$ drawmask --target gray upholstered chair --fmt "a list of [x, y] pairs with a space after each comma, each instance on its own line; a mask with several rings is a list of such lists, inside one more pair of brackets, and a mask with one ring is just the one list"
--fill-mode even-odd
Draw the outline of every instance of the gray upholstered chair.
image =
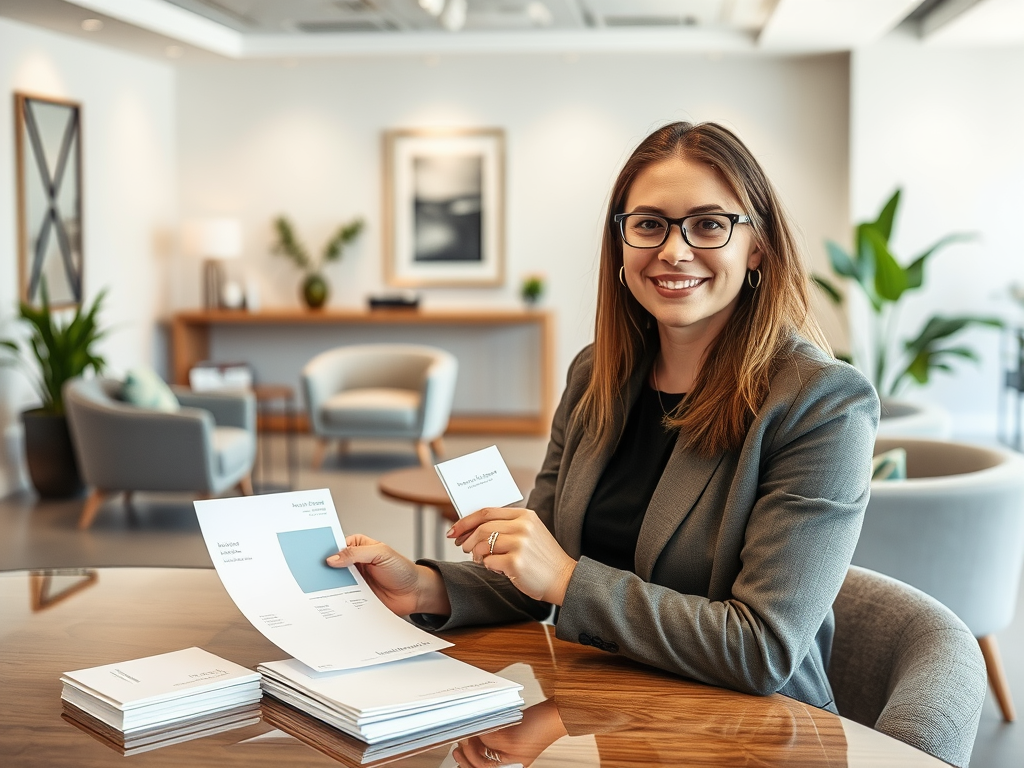
[[1011, 694], [1001, 663], [994, 633], [1006, 628], [1013, 619], [1024, 560], [1024, 457], [1011, 451], [936, 440], [888, 437], [876, 440], [875, 454], [901, 446], [907, 453], [907, 480], [873, 482], [861, 534], [852, 563], [875, 570], [917, 587], [950, 608], [978, 638], [987, 663], [989, 678], [997, 701], [1007, 722], [1016, 719]]
[[877, 730], [956, 766], [968, 766], [986, 693], [985, 663], [976, 640], [964, 623], [942, 604], [911, 586], [866, 569], [851, 567], [834, 604], [835, 628], [828, 675], [840, 715]]
[[320, 439], [313, 465], [320, 466], [329, 441], [338, 440], [343, 451], [351, 438], [390, 438], [413, 441], [422, 466], [432, 466], [431, 448], [438, 458], [443, 450], [441, 438], [447, 427], [452, 406], [458, 367], [456, 358], [445, 350], [419, 345], [382, 344], [378, 345], [354, 345], [333, 349], [318, 355], [303, 368], [302, 378], [311, 429]]
[[105, 378], [77, 379], [67, 382], [64, 389], [65, 406], [79, 467], [87, 484], [93, 488], [80, 516], [79, 528], [88, 528], [105, 499], [114, 493], [125, 492], [128, 500], [134, 491], [188, 492], [203, 496], [217, 495], [235, 486], [246, 496], [252, 493], [250, 478], [256, 452], [256, 420], [254, 396], [248, 392], [215, 392], [195, 394], [186, 389], [174, 390], [182, 409], [172, 413], [135, 407], [118, 399], [122, 382]]

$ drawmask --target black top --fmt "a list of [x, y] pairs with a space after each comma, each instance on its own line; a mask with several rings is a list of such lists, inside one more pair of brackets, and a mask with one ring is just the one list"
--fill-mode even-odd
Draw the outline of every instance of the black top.
[[635, 552], [640, 530], [646, 511], [676, 442], [677, 430], [664, 428], [663, 421], [665, 411], [671, 411], [685, 395], [660, 393], [646, 384], [630, 412], [621, 438], [592, 495], [583, 524], [581, 546], [581, 554], [615, 568], [631, 571], [635, 569]]

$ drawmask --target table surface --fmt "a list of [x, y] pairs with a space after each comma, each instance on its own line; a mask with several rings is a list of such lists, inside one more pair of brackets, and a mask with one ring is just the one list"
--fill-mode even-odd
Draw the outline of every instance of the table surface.
[[[782, 696], [755, 697], [691, 682], [594, 649], [556, 640], [552, 628], [533, 623], [447, 632], [455, 646], [447, 653], [492, 672], [502, 672], [524, 683], [527, 704], [521, 724], [461, 743], [472, 764], [487, 765], [480, 756], [485, 747], [499, 752], [508, 761], [544, 768], [569, 765], [579, 768], [650, 766], [943, 766], [939, 761], [872, 730]], [[5, 768], [124, 765], [122, 755], [61, 719], [59, 675], [66, 671], [195, 646], [248, 666], [284, 656], [240, 616], [212, 569], [123, 569], [61, 572], [49, 579], [40, 573], [0, 572], [0, 764]], [[269, 704], [261, 723], [130, 757], [132, 766], [272, 766], [358, 764], [359, 743], [302, 716], [283, 733], [268, 724], [277, 709]], [[388, 763], [405, 768], [454, 768], [453, 744], [442, 744]]]

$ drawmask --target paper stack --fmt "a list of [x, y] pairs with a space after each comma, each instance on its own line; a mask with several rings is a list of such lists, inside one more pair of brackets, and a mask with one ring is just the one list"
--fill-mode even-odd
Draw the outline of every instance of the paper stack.
[[261, 695], [260, 674], [194, 647], [169, 653], [65, 673], [61, 678], [66, 715], [100, 733], [103, 739], [125, 750], [143, 751], [221, 731], [247, 724], [257, 715]]
[[[430, 742], [443, 733], [462, 732], [464, 725], [474, 731], [484, 730], [517, 721], [521, 716], [521, 685], [489, 673], [440, 653], [434, 652], [412, 658], [369, 667], [338, 672], [315, 672], [294, 659], [260, 664], [265, 693], [370, 745], [378, 745], [392, 753], [404, 751], [410, 741]], [[368, 759], [381, 758], [379, 750]]]

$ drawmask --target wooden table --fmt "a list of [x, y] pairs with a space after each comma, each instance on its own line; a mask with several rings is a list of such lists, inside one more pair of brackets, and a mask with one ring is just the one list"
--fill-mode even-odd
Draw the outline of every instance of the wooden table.
[[[444, 550], [444, 533], [446, 524], [457, 522], [458, 516], [435, 470], [431, 467], [416, 467], [389, 472], [380, 477], [377, 490], [385, 497], [396, 501], [414, 504], [415, 535], [414, 556], [416, 560], [422, 557], [425, 507], [432, 507], [436, 510], [435, 539], [435, 556], [440, 558]], [[534, 485], [536, 471], [519, 467], [511, 467], [510, 471], [519, 489], [527, 499]]]
[[[493, 749], [526, 765], [538, 751], [543, 753], [537, 765], [605, 766], [619, 768], [666, 766], [943, 766], [939, 761], [872, 730], [782, 696], [755, 697], [690, 682], [595, 649], [554, 639], [552, 628], [532, 623], [449, 632], [451, 655], [495, 673], [508, 668], [507, 674], [528, 683], [524, 695], [530, 705], [519, 725], [464, 743], [465, 750]], [[248, 666], [284, 656], [244, 620], [225, 593], [214, 571], [198, 569], [102, 569], [91, 571], [93, 583], [74, 588], [91, 576], [54, 577], [40, 600], [41, 574], [14, 572], [0, 574], [0, 764], [6, 768], [89, 768], [126, 765], [123, 756], [61, 719], [59, 675], [66, 671], [195, 646]], [[300, 737], [256, 738], [273, 730], [266, 720], [277, 717], [268, 704], [263, 723], [133, 756], [129, 766], [202, 766], [258, 768], [337, 765], [324, 754], [358, 750], [358, 743], [303, 716], [288, 728]], [[402, 768], [435, 768], [450, 764], [450, 745], [440, 745], [391, 763]]]
[[[387, 326], [398, 327], [425, 326], [429, 327], [460, 326], [481, 329], [515, 326], [536, 327], [539, 339], [539, 358], [534, 363], [539, 381], [540, 404], [536, 412], [527, 415], [479, 414], [453, 414], [448, 428], [449, 433], [545, 434], [549, 431], [553, 404], [554, 346], [554, 316], [549, 310], [491, 309], [368, 309], [311, 309], [270, 309], [252, 312], [234, 310], [199, 310], [178, 312], [170, 319], [171, 369], [175, 384], [187, 384], [189, 370], [197, 363], [209, 359], [211, 329], [225, 326], [243, 327], [324, 326]], [[473, 361], [460, 361], [466, 366]]]

